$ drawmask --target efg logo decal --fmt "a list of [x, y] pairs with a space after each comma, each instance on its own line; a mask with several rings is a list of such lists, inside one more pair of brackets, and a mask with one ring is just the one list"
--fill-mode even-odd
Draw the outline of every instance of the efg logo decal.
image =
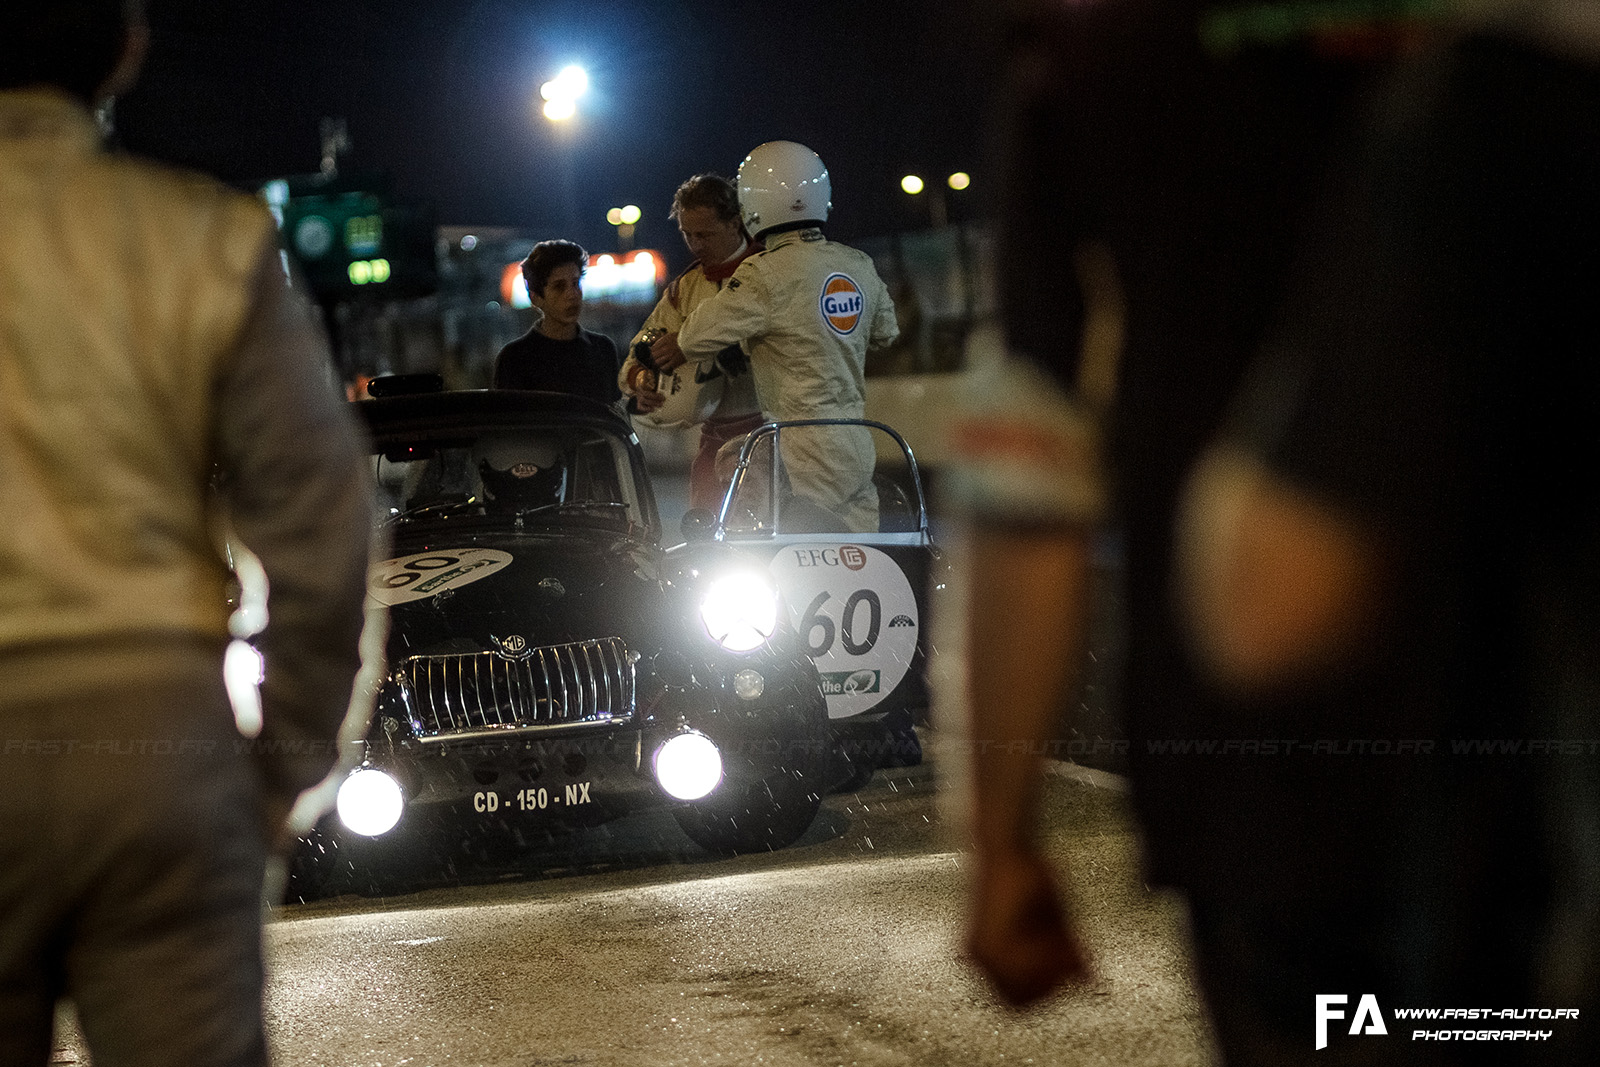
[[847, 336], [854, 332], [859, 324], [864, 308], [864, 297], [858, 285], [850, 276], [840, 273], [829, 275], [823, 284], [819, 304], [822, 315], [829, 329], [841, 336]]

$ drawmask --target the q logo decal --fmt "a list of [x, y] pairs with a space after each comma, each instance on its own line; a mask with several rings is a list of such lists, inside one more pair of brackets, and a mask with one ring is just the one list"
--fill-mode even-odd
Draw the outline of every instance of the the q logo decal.
[[819, 304], [822, 316], [829, 329], [841, 336], [848, 336], [858, 327], [864, 308], [864, 297], [857, 283], [850, 276], [840, 273], [833, 273], [823, 283]]

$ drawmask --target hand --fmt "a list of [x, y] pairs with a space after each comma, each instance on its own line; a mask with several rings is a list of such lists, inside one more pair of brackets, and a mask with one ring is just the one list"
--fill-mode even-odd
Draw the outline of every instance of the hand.
[[1079, 941], [1070, 914], [1064, 909], [1050, 869], [1041, 856], [1031, 851], [978, 857], [978, 871], [972, 899], [966, 950], [971, 959], [990, 979], [1005, 1003], [1022, 1008], [1056, 991], [1061, 985], [1088, 982], [1093, 974], [1090, 958]]
[[686, 357], [679, 346], [676, 333], [666, 333], [655, 341], [651, 346], [651, 355], [659, 370], [664, 373], [674, 370], [686, 362]]
[[664, 395], [658, 392], [646, 390], [635, 394], [635, 409], [640, 414], [646, 414], [661, 407], [665, 401]]

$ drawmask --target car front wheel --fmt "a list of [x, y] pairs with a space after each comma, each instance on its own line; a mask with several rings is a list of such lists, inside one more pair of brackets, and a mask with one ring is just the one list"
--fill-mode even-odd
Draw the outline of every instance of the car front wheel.
[[745, 785], [675, 809], [674, 816], [686, 835], [705, 850], [721, 855], [778, 850], [794, 842], [809, 828], [821, 806], [822, 783], [793, 769], [783, 769]]

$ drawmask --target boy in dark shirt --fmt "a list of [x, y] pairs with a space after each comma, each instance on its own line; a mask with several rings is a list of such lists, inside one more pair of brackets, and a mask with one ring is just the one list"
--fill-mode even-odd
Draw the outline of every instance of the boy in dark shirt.
[[582, 307], [582, 277], [586, 261], [584, 249], [571, 241], [553, 240], [538, 243], [521, 265], [530, 300], [543, 316], [528, 333], [506, 345], [496, 357], [493, 387], [563, 392], [586, 396], [607, 404], [616, 404], [622, 398], [616, 379], [622, 361], [612, 339], [583, 329], [578, 323]]

